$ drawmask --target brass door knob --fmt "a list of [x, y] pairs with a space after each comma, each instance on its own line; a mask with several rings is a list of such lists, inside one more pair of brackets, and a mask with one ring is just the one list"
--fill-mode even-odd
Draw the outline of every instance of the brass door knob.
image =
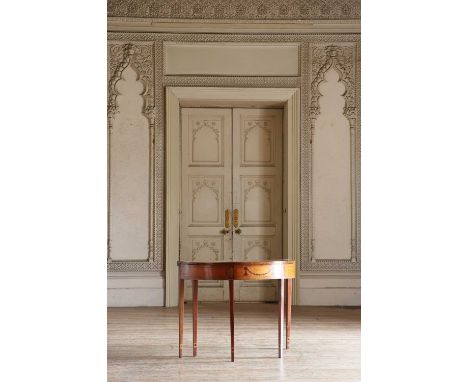
[[240, 228], [237, 228], [235, 231], [236, 234], [240, 234], [242, 232]]
[[224, 228], [219, 232], [223, 234], [227, 234], [231, 231], [228, 229]]

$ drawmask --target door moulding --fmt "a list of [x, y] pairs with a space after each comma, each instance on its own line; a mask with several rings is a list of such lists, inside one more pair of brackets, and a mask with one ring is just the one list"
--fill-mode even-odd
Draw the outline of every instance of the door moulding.
[[[166, 184], [165, 201], [166, 208], [165, 223], [165, 273], [166, 277], [165, 288], [165, 307], [178, 306], [178, 271], [176, 262], [179, 258], [179, 225], [181, 205], [180, 111], [181, 107], [278, 107], [284, 109], [283, 138], [283, 177], [284, 181], [283, 192], [283, 255], [284, 259], [296, 260], [296, 273], [299, 277], [300, 224], [300, 158], [300, 88], [228, 88], [206, 87], [166, 87]], [[298, 304], [298, 290], [299, 278], [293, 281], [293, 304]]]

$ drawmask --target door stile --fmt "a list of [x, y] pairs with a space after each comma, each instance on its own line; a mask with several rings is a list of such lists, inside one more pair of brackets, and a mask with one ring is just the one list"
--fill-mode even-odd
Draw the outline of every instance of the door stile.
[[[180, 232], [181, 240], [181, 247], [180, 258], [186, 261], [232, 261], [232, 236], [230, 224], [228, 228], [225, 219], [227, 209], [231, 214], [232, 198], [232, 110], [219, 108], [182, 108], [182, 148], [181, 152], [182, 160], [181, 183], [182, 207], [181, 228]], [[199, 281], [199, 301], [224, 301], [228, 299], [228, 295], [224, 281]], [[191, 290], [191, 283], [187, 283], [186, 288]], [[190, 299], [191, 291], [187, 291], [186, 296]]]
[[[233, 227], [233, 261], [250, 261], [282, 259], [282, 138], [283, 114], [281, 109], [255, 109], [233, 108], [233, 209], [239, 211], [239, 222], [238, 227]], [[272, 282], [250, 281], [236, 282], [235, 293], [235, 301], [276, 301], [276, 284]]]

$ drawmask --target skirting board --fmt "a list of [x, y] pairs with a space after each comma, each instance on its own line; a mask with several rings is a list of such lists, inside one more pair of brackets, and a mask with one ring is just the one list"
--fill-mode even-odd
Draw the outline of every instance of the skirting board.
[[[164, 306], [165, 291], [164, 286], [164, 273], [158, 273], [149, 272], [141, 273], [132, 273], [108, 272], [108, 307]], [[300, 286], [298, 292], [299, 296], [299, 305], [338, 306], [361, 306], [361, 298], [360, 275], [301, 275]]]
[[301, 275], [298, 300], [300, 305], [338, 306], [361, 306], [361, 297], [360, 274], [354, 275]]
[[299, 289], [299, 290], [299, 305], [328, 306], [361, 306], [361, 288], [313, 288]]
[[159, 272], [131, 273], [108, 272], [107, 307], [127, 307], [150, 306], [164, 306], [164, 299], [165, 295], [164, 284], [164, 274]]

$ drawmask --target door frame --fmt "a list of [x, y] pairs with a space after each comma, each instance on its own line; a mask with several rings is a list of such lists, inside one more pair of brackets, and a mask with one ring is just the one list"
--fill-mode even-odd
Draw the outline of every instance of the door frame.
[[293, 304], [297, 305], [298, 301], [300, 233], [300, 92], [300, 88], [230, 88], [208, 87], [166, 87], [166, 155], [165, 236], [165, 307], [178, 306], [178, 276], [177, 261], [179, 257], [179, 227], [181, 208], [181, 164], [180, 151], [181, 147], [180, 118], [182, 107], [254, 107], [258, 108], [267, 107], [283, 108], [283, 209], [283, 249], [284, 259], [296, 260], [296, 273], [297, 277], [293, 282]]

